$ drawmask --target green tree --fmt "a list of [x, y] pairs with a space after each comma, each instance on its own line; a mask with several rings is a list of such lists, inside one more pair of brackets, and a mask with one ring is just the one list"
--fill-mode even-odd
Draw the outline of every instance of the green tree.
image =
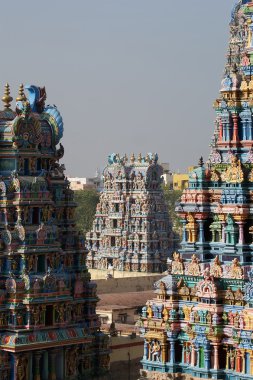
[[99, 194], [96, 190], [92, 189], [87, 189], [83, 190], [75, 191], [74, 196], [75, 202], [77, 203], [76, 216], [76, 220], [77, 226], [80, 231], [84, 232], [84, 234], [90, 230], [92, 226], [92, 223], [94, 219], [96, 210], [97, 203], [99, 202]]
[[181, 235], [181, 226], [180, 219], [177, 214], [175, 210], [177, 202], [179, 202], [182, 195], [182, 191], [180, 190], [172, 190], [167, 186], [162, 187], [164, 191], [164, 195], [166, 203], [167, 203], [169, 216], [172, 223], [173, 229], [174, 232], [180, 235]]

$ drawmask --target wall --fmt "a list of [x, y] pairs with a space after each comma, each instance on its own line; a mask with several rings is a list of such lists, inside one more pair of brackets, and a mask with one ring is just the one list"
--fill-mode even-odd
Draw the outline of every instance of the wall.
[[111, 364], [115, 362], [122, 361], [128, 361], [130, 356], [130, 360], [133, 360], [137, 358], [141, 358], [143, 356], [144, 344], [144, 339], [138, 336], [135, 337], [137, 338], [132, 338], [128, 336], [120, 336], [116, 337], [110, 337], [109, 340], [109, 346], [111, 350], [111, 354], [110, 356], [111, 360], [110, 362]]
[[141, 366], [140, 361], [143, 355], [143, 346], [144, 348], [143, 338], [137, 337], [132, 339], [129, 337], [116, 337], [110, 338], [109, 344], [111, 349], [111, 356], [110, 368], [111, 380], [134, 380], [138, 379]]
[[156, 274], [154, 275], [150, 275], [135, 277], [118, 278], [104, 279], [96, 279], [97, 289], [97, 294], [115, 293], [138, 292], [142, 291], [153, 290], [153, 284], [164, 276], [164, 274]]
[[89, 269], [89, 271], [91, 275], [91, 279], [94, 280], [102, 279], [106, 279], [108, 273], [109, 274], [113, 275], [113, 278], [127, 278], [132, 277], [130, 278], [139, 277], [143, 277], [156, 276], [156, 275], [160, 276], [160, 274], [154, 273], [131, 272], [124, 271], [108, 270], [107, 270]]

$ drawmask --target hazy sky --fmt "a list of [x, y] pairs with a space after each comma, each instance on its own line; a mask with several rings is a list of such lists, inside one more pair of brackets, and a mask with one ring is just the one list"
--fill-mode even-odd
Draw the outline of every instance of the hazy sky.
[[1, 54], [0, 73], [2, 93], [5, 82], [10, 82], [13, 99], [17, 96], [18, 86], [21, 82], [47, 86], [48, 103], [56, 104], [63, 115], [65, 126], [63, 143], [66, 151], [63, 161], [69, 175], [92, 176], [97, 167], [104, 167], [109, 153], [114, 152], [122, 154], [157, 152], [161, 162], [170, 162], [172, 170], [184, 170], [188, 165], [195, 164], [202, 154], [206, 160], [209, 153], [209, 145], [213, 131], [215, 114], [212, 108], [213, 101], [218, 95], [228, 41], [228, 25], [234, 0], [71, 0], [45, 0], [41, 1], [27, 0], [21, 1], [9, 0], [1, 3], [0, 23], [1, 39]]

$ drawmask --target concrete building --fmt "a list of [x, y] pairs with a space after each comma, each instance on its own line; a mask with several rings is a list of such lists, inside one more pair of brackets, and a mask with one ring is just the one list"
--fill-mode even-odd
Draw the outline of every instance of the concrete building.
[[163, 169], [163, 173], [161, 177], [163, 178], [164, 184], [164, 185], [169, 187], [171, 190], [173, 186], [173, 175], [170, 169], [170, 167], [169, 163], [161, 163], [161, 165]]
[[91, 178], [86, 177], [80, 178], [82, 177], [68, 177], [68, 181], [70, 182], [70, 186], [71, 190], [76, 191], [88, 189], [94, 189], [98, 191], [98, 192], [102, 191], [103, 186], [103, 182], [102, 177], [98, 171], [95, 177], [89, 177]]
[[173, 190], [179, 190], [181, 191], [187, 188], [189, 183], [189, 174], [185, 173], [176, 173], [174, 174], [173, 175]]

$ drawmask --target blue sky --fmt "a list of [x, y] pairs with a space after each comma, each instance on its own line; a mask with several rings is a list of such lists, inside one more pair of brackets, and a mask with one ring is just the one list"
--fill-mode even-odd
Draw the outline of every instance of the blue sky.
[[1, 56], [0, 73], [2, 93], [5, 82], [10, 82], [13, 98], [17, 96], [18, 86], [21, 82], [47, 86], [48, 103], [56, 104], [63, 115], [65, 126], [63, 142], [66, 152], [63, 159], [69, 175], [92, 176], [97, 168], [105, 166], [108, 154], [112, 152], [121, 153], [158, 152], [161, 162], [170, 162], [172, 170], [184, 170], [188, 165], [195, 164], [201, 155], [207, 160], [215, 115], [211, 105], [218, 95], [224, 65], [229, 33], [228, 25], [234, 0], [176, 0], [45, 0], [38, 2], [31, 0], [20, 2], [10, 0], [1, 5], [0, 23], [1, 39]]

